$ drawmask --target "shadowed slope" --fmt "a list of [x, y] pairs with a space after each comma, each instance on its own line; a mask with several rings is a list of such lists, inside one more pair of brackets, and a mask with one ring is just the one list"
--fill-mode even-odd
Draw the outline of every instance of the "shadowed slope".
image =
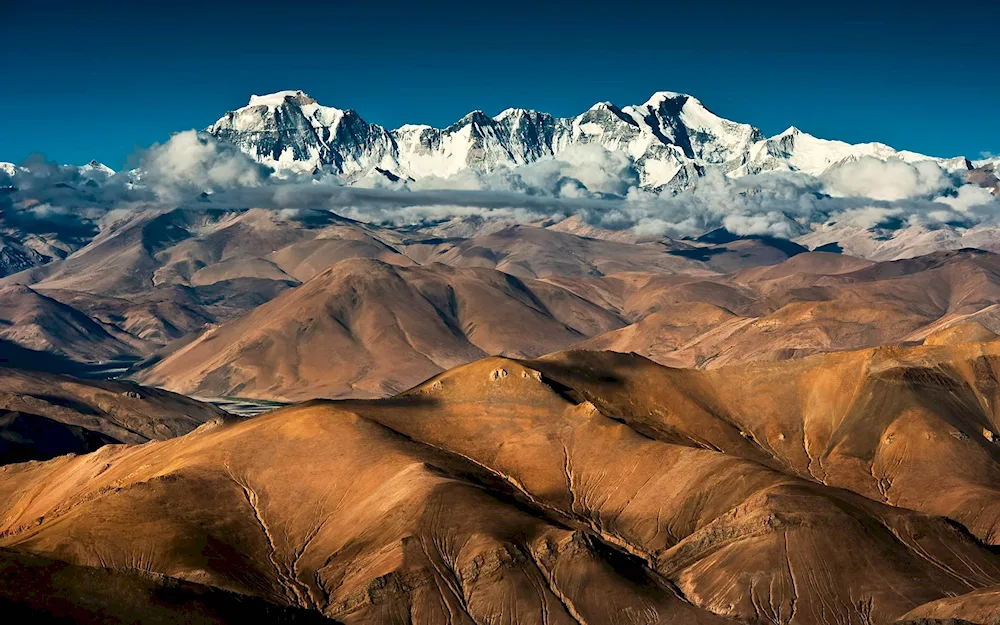
[[75, 426], [93, 434], [97, 439], [131, 443], [170, 438], [187, 433], [208, 421], [224, 417], [226, 413], [211, 405], [159, 389], [142, 387], [133, 383], [99, 380], [82, 380], [68, 376], [0, 367], [0, 412], [22, 413], [27, 418], [52, 420], [52, 425]]
[[32, 555], [0, 549], [0, 606], [8, 623], [103, 625], [120, 623], [214, 625], [260, 622], [312, 625], [335, 624], [312, 611], [272, 605], [262, 600], [195, 584], [136, 571], [77, 566]]
[[61, 455], [87, 453], [104, 445], [120, 442], [111, 438], [77, 426], [69, 425], [44, 417], [36, 415], [0, 410], [0, 465], [35, 460], [45, 460]]

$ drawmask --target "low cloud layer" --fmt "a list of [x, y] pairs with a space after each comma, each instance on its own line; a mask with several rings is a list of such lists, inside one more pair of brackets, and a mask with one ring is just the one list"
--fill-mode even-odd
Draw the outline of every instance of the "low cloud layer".
[[[868, 228], [889, 223], [929, 226], [995, 224], [1000, 207], [988, 192], [965, 182], [932, 162], [908, 163], [865, 158], [835, 166], [818, 178], [796, 173], [771, 173], [732, 179], [711, 168], [688, 190], [677, 194], [651, 192], [640, 188], [638, 170], [627, 156], [587, 144], [526, 165], [486, 173], [464, 172], [452, 177], [403, 182], [373, 172], [350, 187], [336, 177], [279, 177], [232, 146], [196, 131], [186, 131], [137, 155], [139, 168], [107, 177], [33, 159], [8, 182], [18, 189], [0, 197], [0, 211], [5, 224], [59, 224], [63, 227], [94, 225], [103, 213], [146, 207], [209, 206], [222, 208], [327, 209], [357, 220], [400, 225], [424, 224], [473, 215], [490, 216], [522, 222], [579, 215], [592, 225], [615, 230], [631, 229], [641, 236], [689, 236], [723, 226], [736, 234], [756, 234], [792, 238], [806, 233], [817, 225], [835, 221]], [[0, 170], [0, 188], [5, 187], [5, 175]]]

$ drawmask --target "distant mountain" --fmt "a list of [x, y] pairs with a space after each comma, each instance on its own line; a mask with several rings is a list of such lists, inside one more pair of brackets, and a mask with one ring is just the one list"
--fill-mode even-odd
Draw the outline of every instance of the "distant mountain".
[[[95, 178], [112, 176], [116, 173], [115, 170], [96, 160], [92, 160], [82, 166], [68, 166], [66, 167], [75, 168], [84, 178]], [[9, 162], [0, 162], [0, 172], [11, 176], [15, 176], [20, 172], [24, 171], [28, 168], [23, 165], [19, 165]]]
[[720, 118], [691, 95], [659, 91], [643, 104], [620, 108], [605, 101], [574, 117], [559, 118], [544, 112], [512, 108], [492, 117], [475, 110], [443, 130], [424, 125], [405, 125], [392, 131], [366, 121], [355, 111], [322, 106], [302, 91], [284, 91], [251, 98], [247, 106], [227, 113], [206, 130], [214, 136], [233, 143], [251, 157], [279, 171], [306, 172], [327, 171], [353, 180], [373, 176], [389, 180], [450, 176], [466, 170], [485, 172], [532, 163], [543, 157], [557, 156], [573, 146], [593, 143], [626, 155], [635, 162], [643, 189], [685, 189], [710, 166], [720, 167], [732, 177], [771, 171], [799, 171], [816, 176], [835, 164], [868, 156], [910, 162], [933, 160], [948, 170], [968, 170], [972, 165], [964, 158], [938, 159], [876, 143], [852, 144], [818, 139], [793, 127], [770, 139], [753, 126]]
[[44, 264], [53, 259], [28, 246], [20, 237], [0, 232], [0, 277]]
[[378, 397], [403, 390], [447, 368], [463, 364], [492, 353], [532, 358], [626, 325], [618, 315], [565, 289], [540, 280], [519, 279], [509, 274], [487, 268], [454, 268], [435, 263], [420, 267], [403, 267], [372, 259], [354, 258], [335, 264], [300, 287], [291, 290], [234, 322], [213, 328], [138, 376], [147, 384], [210, 396], [244, 396], [301, 399], [316, 397]]
[[85, 362], [92, 362], [134, 357], [144, 349], [143, 341], [112, 326], [103, 324], [73, 308], [23, 285], [0, 286], [0, 338], [17, 344], [23, 347]]
[[[87, 243], [97, 232], [97, 228], [80, 207], [94, 205], [96, 198], [91, 193], [115, 174], [114, 170], [95, 160], [83, 166], [61, 166], [43, 165], [42, 170], [56, 169], [60, 175], [48, 176], [48, 172], [33, 171], [33, 166], [0, 162], [0, 277], [36, 267], [64, 258]], [[26, 196], [19, 194], [26, 178], [32, 178], [32, 174], [39, 174], [27, 187], [45, 187], [40, 197], [31, 192]]]
[[[103, 232], [69, 257], [0, 278], [0, 336], [13, 346], [62, 360], [39, 368], [65, 370], [132, 366], [130, 374], [150, 384], [206, 395], [239, 395], [288, 399], [378, 395], [398, 391], [443, 369], [491, 353], [530, 357], [575, 345], [639, 353], [668, 365], [713, 368], [728, 363], [795, 358], [811, 353], [886, 344], [917, 342], [956, 323], [975, 322], [999, 334], [1000, 268], [993, 253], [934, 251], [954, 247], [997, 247], [995, 226], [950, 236], [946, 230], [901, 229], [895, 237], [875, 241], [872, 231], [825, 228], [791, 240], [716, 229], [694, 239], [626, 239], [572, 219], [516, 224], [475, 216], [415, 228], [365, 224], [322, 211], [289, 214], [265, 209], [236, 210], [195, 207], [136, 211], [105, 222]], [[879, 267], [919, 266], [914, 276], [872, 276], [854, 272], [882, 260], [908, 257], [908, 249], [932, 255]], [[837, 251], [825, 237], [837, 236], [844, 254], [814, 254], [808, 250]], [[754, 268], [774, 267], [776, 274], [754, 274]], [[11, 355], [13, 365], [26, 368], [22, 355]], [[332, 367], [327, 355], [340, 355]]]

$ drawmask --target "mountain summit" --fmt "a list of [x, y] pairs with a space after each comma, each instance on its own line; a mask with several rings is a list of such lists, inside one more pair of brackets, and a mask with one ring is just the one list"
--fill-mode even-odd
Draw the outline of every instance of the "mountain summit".
[[256, 160], [280, 171], [300, 173], [327, 171], [353, 180], [374, 173], [408, 179], [450, 176], [468, 170], [485, 173], [559, 155], [578, 145], [597, 144], [610, 151], [624, 154], [635, 163], [641, 187], [654, 190], [679, 190], [687, 187], [709, 167], [716, 167], [733, 177], [770, 171], [800, 171], [816, 176], [835, 164], [868, 156], [884, 160], [895, 159], [911, 162], [934, 160], [951, 171], [970, 168], [965, 158], [939, 159], [875, 143], [855, 144], [818, 139], [793, 127], [770, 139], [754, 126], [721, 118], [692, 96], [668, 91], [655, 92], [644, 104], [621, 107], [603, 101], [577, 116], [561, 118], [531, 109], [509, 108], [493, 117], [476, 110], [444, 129], [408, 124], [391, 131], [366, 121], [355, 111], [323, 106], [300, 89], [251, 97], [247, 106], [227, 113], [206, 130], [215, 136], [233, 143]]

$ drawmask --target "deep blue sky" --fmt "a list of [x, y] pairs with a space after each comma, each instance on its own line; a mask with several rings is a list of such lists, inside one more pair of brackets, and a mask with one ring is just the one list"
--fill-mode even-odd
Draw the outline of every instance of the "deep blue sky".
[[250, 94], [299, 88], [326, 105], [357, 109], [366, 120], [391, 127], [406, 123], [448, 124], [474, 108], [494, 114], [511, 105], [571, 116], [603, 99], [622, 105], [642, 102], [655, 90], [687, 91], [723, 117], [755, 124], [769, 135], [794, 125], [819, 136], [855, 142], [873, 140], [938, 156], [1000, 152], [1000, 88], [995, 7], [983, 2], [930, 3], [845, 0], [827, 8], [802, 8], [799, 2], [715, 2], [692, 0], [683, 3], [587, 2], [404, 3], [400, 2], [201, 2], [129, 3], [123, 10], [101, 1], [33, 3], [15, 0], [0, 18], [0, 48], [5, 68], [0, 86], [0, 160], [20, 161], [35, 151], [60, 162], [82, 163], [94, 157], [118, 168], [134, 150], [168, 138], [172, 132], [210, 124], [226, 111], [246, 104]]

